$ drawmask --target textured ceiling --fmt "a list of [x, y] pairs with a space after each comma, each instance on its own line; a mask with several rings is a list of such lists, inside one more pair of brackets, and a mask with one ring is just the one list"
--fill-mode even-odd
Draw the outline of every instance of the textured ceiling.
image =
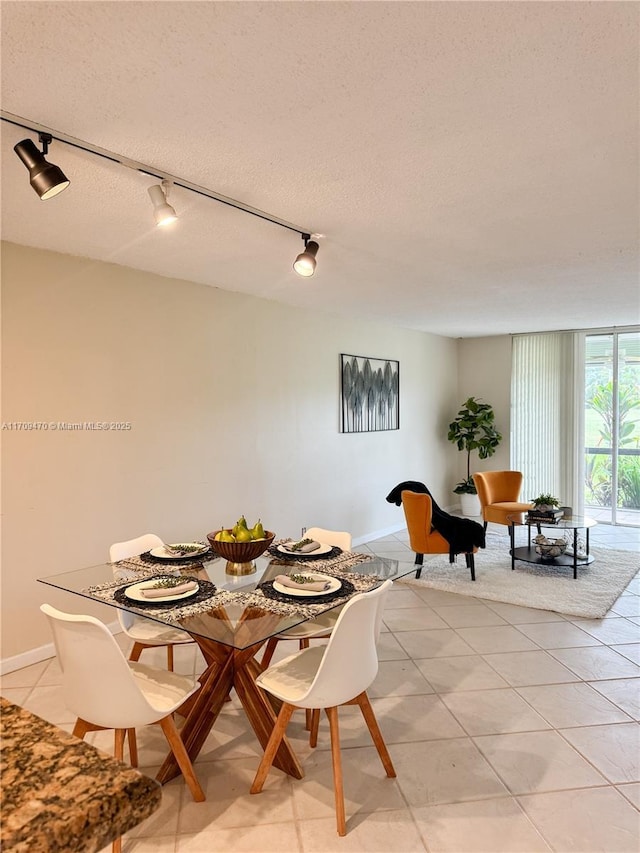
[[113, 262], [316, 310], [363, 317], [455, 337], [638, 323], [638, 68], [639, 4], [622, 2], [307, 2], [2, 2], [2, 109], [217, 191], [321, 235], [316, 276], [301, 280], [290, 267], [302, 244], [296, 234], [175, 187], [170, 198], [181, 218], [171, 231], [154, 228], [146, 176], [55, 142], [48, 158], [62, 167], [73, 184], [49, 202], [39, 201], [11, 147], [30, 133], [2, 122], [2, 235], [5, 240]]

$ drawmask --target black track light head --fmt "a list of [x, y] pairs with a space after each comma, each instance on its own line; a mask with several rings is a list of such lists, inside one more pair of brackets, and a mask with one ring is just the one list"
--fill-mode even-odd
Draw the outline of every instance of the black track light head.
[[59, 167], [48, 162], [44, 157], [53, 138], [50, 134], [40, 133], [39, 138], [44, 150], [40, 152], [32, 140], [27, 138], [18, 143], [14, 147], [15, 152], [29, 171], [31, 185], [42, 200], [46, 200], [53, 197], [68, 187], [70, 182]]

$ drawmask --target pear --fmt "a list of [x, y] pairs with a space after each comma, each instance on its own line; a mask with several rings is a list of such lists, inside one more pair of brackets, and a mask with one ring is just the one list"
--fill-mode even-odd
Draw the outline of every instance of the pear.
[[227, 542], [235, 542], [236, 540], [233, 534], [225, 529], [223, 529], [214, 537], [216, 541]]
[[237, 535], [240, 529], [248, 530], [247, 523], [243, 514], [236, 523], [232, 529], [232, 533], [237, 537]]
[[265, 539], [265, 531], [260, 519], [258, 521], [250, 531], [252, 539], [254, 540]]
[[235, 542], [248, 542], [252, 540], [251, 532], [245, 527], [240, 527], [235, 535]]

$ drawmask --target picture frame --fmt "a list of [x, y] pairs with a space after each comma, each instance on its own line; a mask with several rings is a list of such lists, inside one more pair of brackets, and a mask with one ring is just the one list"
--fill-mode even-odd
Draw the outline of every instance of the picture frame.
[[342, 353], [340, 357], [340, 432], [346, 433], [399, 430], [399, 360], [379, 358]]

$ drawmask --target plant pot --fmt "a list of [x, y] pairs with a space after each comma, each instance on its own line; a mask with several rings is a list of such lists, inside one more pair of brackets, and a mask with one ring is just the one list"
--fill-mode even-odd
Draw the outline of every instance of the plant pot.
[[468, 517], [477, 517], [481, 515], [481, 511], [480, 502], [477, 494], [462, 493], [460, 496], [462, 515]]

